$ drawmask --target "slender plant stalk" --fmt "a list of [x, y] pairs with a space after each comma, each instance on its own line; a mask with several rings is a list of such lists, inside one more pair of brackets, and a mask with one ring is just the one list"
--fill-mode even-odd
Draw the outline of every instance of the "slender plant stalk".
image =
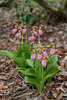
[[26, 33], [26, 37], [25, 41], [27, 44], [27, 30]]
[[22, 46], [23, 44], [23, 30], [22, 32]]
[[37, 58], [36, 56], [35, 63], [35, 70], [37, 73], [38, 67]]
[[18, 48], [20, 46], [19, 41], [19, 37], [18, 40]]
[[34, 47], [34, 39], [33, 41], [33, 49]]
[[42, 79], [43, 77], [43, 66], [42, 68]]
[[41, 77], [41, 62], [39, 62], [39, 74]]
[[[23, 54], [23, 29], [22, 31], [22, 56]], [[22, 64], [23, 66], [23, 61]]]
[[40, 43], [40, 35], [38, 33], [38, 40]]

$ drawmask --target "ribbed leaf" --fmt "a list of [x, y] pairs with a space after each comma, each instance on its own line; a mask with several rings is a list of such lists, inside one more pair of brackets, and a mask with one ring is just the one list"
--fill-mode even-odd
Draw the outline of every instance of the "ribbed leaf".
[[49, 74], [47, 75], [41, 80], [39, 85], [42, 87], [38, 89], [39, 91], [39, 93], [41, 93], [43, 86], [47, 79], [54, 75], [55, 74]]
[[18, 67], [19, 72], [20, 72], [25, 75], [26, 75], [26, 70], [29, 70], [26, 68], [20, 68]]
[[20, 57], [15, 57], [17, 58], [13, 58], [13, 60], [16, 66], [17, 64], [18, 66], [19, 67], [24, 67], [23, 64], [23, 59]]
[[12, 59], [14, 57], [14, 53], [9, 51], [3, 50], [1, 50], [0, 52], [0, 56], [1, 55], [8, 57]]
[[[61, 69], [55, 66], [53, 67], [49, 70], [48, 74], [52, 74], [55, 73], [55, 74], [60, 71], [63, 71], [65, 69]], [[48, 79], [48, 83], [50, 83], [52, 78], [53, 78], [54, 75], [49, 78]]]
[[14, 56], [15, 57], [22, 57], [22, 48], [20, 47], [19, 46]]
[[21, 73], [27, 76], [31, 76], [37, 78], [39, 78], [40, 81], [40, 76], [36, 73], [34, 69], [33, 69], [21, 68], [23, 69], [18, 69]]
[[52, 55], [54, 56], [51, 56], [51, 58], [47, 63], [47, 65], [44, 70], [44, 74], [46, 74], [48, 70], [56, 65], [58, 58], [56, 55]]
[[35, 62], [31, 61], [31, 59], [27, 59], [27, 63], [30, 67], [34, 67], [34, 63]]
[[30, 53], [30, 45], [26, 43], [24, 43], [23, 46], [23, 51], [29, 53]]
[[25, 76], [25, 80], [26, 80], [30, 83], [36, 86], [40, 87], [39, 84], [39, 82], [33, 77]]

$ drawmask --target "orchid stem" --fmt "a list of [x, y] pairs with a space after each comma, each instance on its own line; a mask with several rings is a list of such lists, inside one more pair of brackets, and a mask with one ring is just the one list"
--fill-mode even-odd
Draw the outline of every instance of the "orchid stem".
[[[23, 54], [23, 29], [22, 31], [22, 56]], [[23, 62], [22, 61], [22, 63], [23, 63]]]
[[40, 43], [40, 35], [38, 33], [38, 40]]
[[26, 37], [25, 41], [27, 44], [27, 30], [26, 33]]
[[18, 39], [18, 48], [19, 46], [19, 37]]
[[38, 67], [37, 58], [36, 56], [35, 63], [35, 70], [37, 73]]
[[33, 49], [34, 47], [34, 39], [33, 41]]
[[22, 32], [22, 47], [23, 45], [23, 30]]
[[43, 66], [42, 68], [42, 79], [43, 77]]

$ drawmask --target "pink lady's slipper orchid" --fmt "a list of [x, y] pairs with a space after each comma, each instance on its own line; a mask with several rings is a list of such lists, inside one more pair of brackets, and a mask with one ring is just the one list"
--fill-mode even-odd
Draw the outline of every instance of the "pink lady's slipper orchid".
[[21, 33], [17, 33], [15, 37], [18, 38], [19, 37]]
[[33, 61], [36, 57], [36, 53], [33, 53], [31, 56], [31, 60]]
[[26, 29], [23, 29], [23, 34], [26, 34]]
[[37, 38], [38, 34], [37, 31], [34, 31], [34, 34]]
[[39, 29], [39, 34], [41, 37], [43, 33], [41, 29]]
[[12, 34], [14, 34], [18, 31], [17, 30], [15, 27], [12, 31]]
[[46, 67], [46, 61], [44, 60], [42, 60], [42, 66], [45, 67]]
[[45, 51], [43, 51], [43, 55], [46, 56], [47, 56], [47, 52]]
[[29, 40], [32, 42], [34, 40], [34, 36], [33, 34], [30, 38], [29, 36]]
[[37, 60], [40, 62], [42, 59], [42, 55], [41, 54], [37, 54]]
[[51, 57], [53, 54], [54, 56], [55, 50], [55, 49], [51, 49], [50, 52]]

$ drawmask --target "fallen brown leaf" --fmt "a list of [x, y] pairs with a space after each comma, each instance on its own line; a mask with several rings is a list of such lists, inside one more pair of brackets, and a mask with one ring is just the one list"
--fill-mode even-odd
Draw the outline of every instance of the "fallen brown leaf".
[[63, 92], [62, 92], [57, 96], [56, 100], [60, 100], [62, 97], [63, 96]]

